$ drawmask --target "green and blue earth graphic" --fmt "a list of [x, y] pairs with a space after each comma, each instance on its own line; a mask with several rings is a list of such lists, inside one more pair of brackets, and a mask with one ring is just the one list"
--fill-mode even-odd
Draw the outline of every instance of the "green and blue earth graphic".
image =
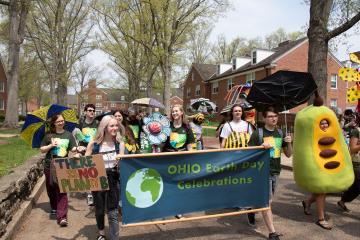
[[126, 187], [126, 197], [129, 203], [133, 206], [139, 208], [146, 208], [150, 207], [156, 203], [160, 198], [163, 192], [163, 182], [160, 174], [156, 170], [149, 168], [145, 168], [135, 171], [137, 172], [132, 173], [127, 182]]

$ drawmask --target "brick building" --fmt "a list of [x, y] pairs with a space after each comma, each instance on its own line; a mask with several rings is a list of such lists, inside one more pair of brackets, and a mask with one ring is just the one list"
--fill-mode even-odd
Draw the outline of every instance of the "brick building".
[[0, 114], [2, 114], [4, 115], [6, 111], [7, 93], [7, 77], [3, 62], [1, 56], [0, 57]]
[[[234, 58], [231, 64], [221, 64], [217, 65], [203, 64], [193, 64], [185, 81], [183, 93], [184, 105], [187, 110], [190, 106], [190, 99], [202, 97], [208, 98], [216, 104], [219, 110], [223, 109], [226, 105], [225, 98], [228, 90], [235, 85], [240, 85], [262, 79], [280, 70], [289, 70], [294, 71], [307, 72], [308, 56], [308, 38], [304, 38], [294, 41], [287, 41], [279, 44], [277, 48], [271, 50], [255, 49], [251, 51], [251, 57], [242, 57]], [[330, 52], [328, 55], [328, 63], [327, 106], [339, 107], [342, 111], [348, 107], [354, 106], [346, 103], [346, 93], [347, 83], [338, 78], [338, 71], [343, 65]], [[290, 113], [295, 113], [305, 106], [299, 106], [290, 110]]]
[[128, 96], [127, 95], [127, 90], [123, 89], [119, 89], [99, 88], [96, 84], [96, 80], [90, 80], [87, 87], [80, 93], [79, 93], [77, 98], [78, 106], [79, 111], [81, 112], [86, 104], [91, 103], [96, 106], [96, 115], [106, 112], [117, 109], [128, 109], [129, 103], [127, 100]]

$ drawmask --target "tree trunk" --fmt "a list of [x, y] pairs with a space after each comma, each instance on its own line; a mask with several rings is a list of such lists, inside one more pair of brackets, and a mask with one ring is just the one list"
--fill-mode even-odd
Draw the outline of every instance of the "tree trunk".
[[312, 0], [310, 8], [310, 19], [309, 28], [307, 34], [309, 40], [308, 63], [308, 70], [312, 75], [318, 87], [318, 91], [320, 96], [324, 99], [324, 105], [328, 105], [327, 96], [327, 73], [328, 39], [328, 31], [327, 26], [331, 8], [332, 2], [331, 0]]
[[170, 104], [171, 86], [171, 64], [169, 55], [167, 54], [162, 65], [163, 77], [164, 83], [163, 100], [165, 107], [165, 113], [168, 115], [166, 116], [170, 116]]
[[9, 68], [8, 76], [7, 101], [5, 121], [2, 127], [14, 128], [18, 127], [18, 96], [19, 60], [20, 44], [20, 40], [18, 34], [20, 20], [19, 17], [19, 7], [17, 1], [11, 1], [9, 7], [10, 24], [9, 43]]

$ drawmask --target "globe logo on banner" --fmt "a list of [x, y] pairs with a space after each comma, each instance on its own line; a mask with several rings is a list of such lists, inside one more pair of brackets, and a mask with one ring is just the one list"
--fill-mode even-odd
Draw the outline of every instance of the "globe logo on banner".
[[145, 168], [135, 171], [137, 172], [132, 173], [127, 182], [126, 187], [126, 197], [129, 203], [133, 206], [139, 208], [146, 208], [151, 206], [155, 204], [160, 198], [163, 192], [163, 182], [160, 174], [156, 170], [149, 168]]

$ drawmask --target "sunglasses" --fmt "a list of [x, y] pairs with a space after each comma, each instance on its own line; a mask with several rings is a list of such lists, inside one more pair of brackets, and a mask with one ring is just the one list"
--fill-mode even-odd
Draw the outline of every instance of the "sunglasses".
[[88, 109], [87, 112], [94, 112], [96, 111], [92, 109]]

